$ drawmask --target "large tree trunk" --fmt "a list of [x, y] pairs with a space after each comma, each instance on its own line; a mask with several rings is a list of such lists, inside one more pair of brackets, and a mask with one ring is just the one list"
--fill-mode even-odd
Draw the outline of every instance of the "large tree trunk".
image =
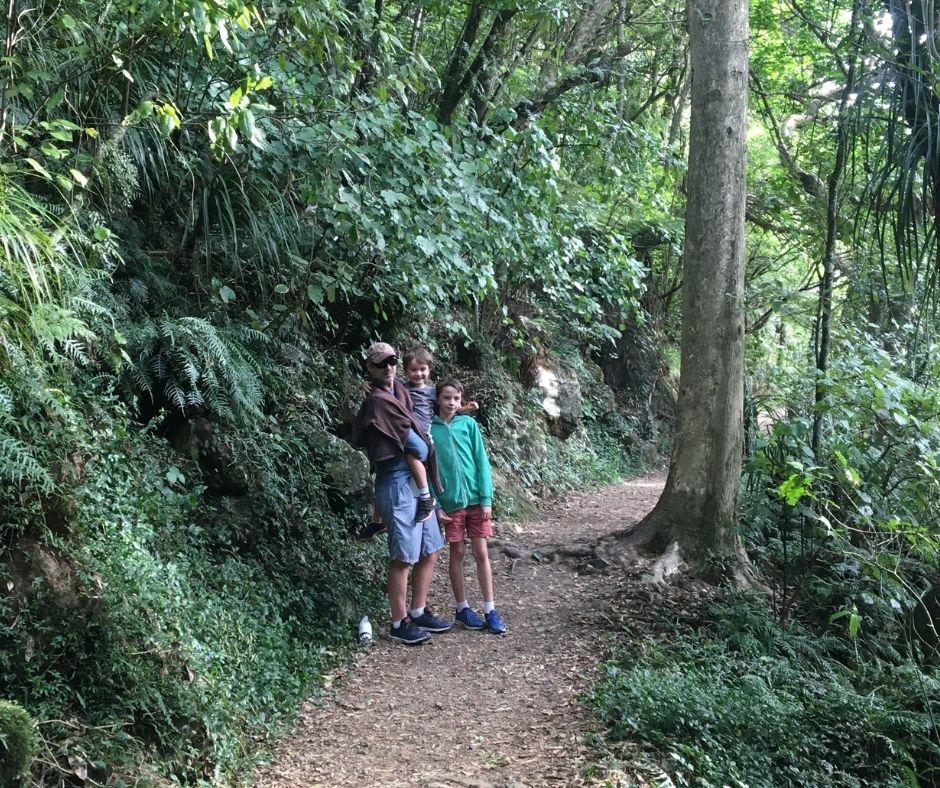
[[691, 118], [686, 231], [683, 265], [683, 303], [680, 380], [672, 458], [664, 493], [654, 510], [627, 539], [630, 545], [664, 552], [669, 557], [667, 570], [683, 562], [699, 576], [734, 575], [740, 582], [749, 577], [745, 557], [736, 533], [737, 506], [743, 445], [744, 255], [748, 11], [747, 0], [688, 0], [688, 18], [692, 72]]

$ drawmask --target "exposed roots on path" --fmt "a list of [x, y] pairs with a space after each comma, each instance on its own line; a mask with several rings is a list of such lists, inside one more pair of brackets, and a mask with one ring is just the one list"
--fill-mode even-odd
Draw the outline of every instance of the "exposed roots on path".
[[[652, 587], [642, 578], [650, 563], [617, 549], [618, 538], [654, 507], [665, 478], [658, 475], [574, 497], [547, 510], [539, 523], [520, 525], [501, 523], [490, 548], [498, 605], [510, 631], [506, 637], [458, 630], [435, 636], [429, 644], [407, 648], [388, 641], [386, 623], [373, 623], [379, 639], [371, 650], [362, 652], [350, 670], [339, 673], [324, 700], [304, 706], [296, 731], [283, 742], [273, 764], [258, 771], [255, 788], [310, 788], [314, 786], [424, 786], [428, 788], [478, 788], [595, 785], [583, 775], [585, 767], [602, 756], [586, 744], [598, 725], [579, 698], [594, 682], [599, 663], [609, 655], [610, 632], [637, 638], [661, 630], [666, 638], [681, 621], [696, 619], [711, 592], [699, 586]], [[453, 605], [447, 582], [446, 558], [443, 554], [432, 589], [431, 606], [440, 614], [452, 616]], [[481, 606], [470, 557], [464, 569], [472, 606]]]

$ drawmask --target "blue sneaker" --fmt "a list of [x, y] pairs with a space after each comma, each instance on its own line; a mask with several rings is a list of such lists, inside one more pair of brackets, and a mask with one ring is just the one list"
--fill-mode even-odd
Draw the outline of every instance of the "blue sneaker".
[[486, 625], [483, 619], [469, 606], [458, 611], [455, 617], [457, 622], [467, 629], [472, 630], [482, 630]]
[[416, 627], [413, 623], [406, 619], [402, 622], [398, 628], [390, 628], [389, 633], [390, 639], [406, 645], [416, 645], [430, 638], [430, 633]]
[[417, 617], [411, 617], [411, 622], [417, 627], [428, 632], [437, 633], [448, 632], [452, 627], [451, 622], [435, 616], [427, 606], [421, 616]]
[[502, 635], [506, 633], [506, 627], [497, 610], [495, 609], [485, 614], [486, 628], [490, 633]]

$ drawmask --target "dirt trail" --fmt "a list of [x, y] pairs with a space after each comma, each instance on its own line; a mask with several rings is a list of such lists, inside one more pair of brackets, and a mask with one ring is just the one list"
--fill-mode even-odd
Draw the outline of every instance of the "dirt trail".
[[[376, 626], [377, 643], [358, 657], [354, 668], [340, 676], [325, 701], [305, 705], [295, 731], [283, 741], [272, 764], [258, 771], [255, 788], [297, 788], [361, 786], [423, 786], [427, 788], [524, 788], [583, 785], [582, 769], [593, 760], [585, 739], [597, 725], [578, 698], [594, 679], [599, 659], [606, 655], [606, 625], [612, 612], [611, 573], [590, 551], [577, 548], [636, 523], [655, 504], [665, 479], [652, 476], [593, 492], [576, 495], [546, 511], [540, 521], [519, 527], [502, 523], [491, 546], [497, 604], [510, 630], [504, 637], [455, 629], [417, 647], [404, 647], [386, 639], [386, 625]], [[443, 553], [432, 586], [431, 608], [452, 618], [453, 608]], [[480, 608], [478, 587], [468, 553], [466, 569], [470, 604]], [[550, 558], [558, 544], [573, 546], [562, 560]]]

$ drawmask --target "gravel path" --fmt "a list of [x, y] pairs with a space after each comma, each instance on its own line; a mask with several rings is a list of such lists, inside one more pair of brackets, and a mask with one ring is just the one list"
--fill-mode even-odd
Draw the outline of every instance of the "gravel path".
[[[455, 629], [417, 647], [403, 647], [385, 638], [387, 624], [375, 625], [379, 639], [371, 649], [360, 654], [352, 668], [337, 675], [324, 700], [304, 706], [296, 730], [281, 743], [273, 762], [256, 773], [254, 788], [299, 788], [361, 786], [423, 786], [427, 788], [524, 788], [585, 785], [584, 767], [596, 758], [585, 741], [597, 724], [578, 696], [592, 684], [599, 661], [607, 655], [605, 625], [615, 614], [611, 580], [622, 570], [579, 557], [578, 545], [589, 545], [606, 535], [633, 525], [655, 504], [665, 480], [659, 474], [569, 498], [545, 511], [540, 521], [522, 526], [500, 523], [490, 549], [498, 606], [510, 631], [505, 637]], [[442, 553], [431, 592], [431, 607], [449, 618], [454, 611], [446, 574], [446, 553]], [[471, 604], [480, 609], [479, 592], [468, 550], [466, 569]], [[557, 545], [573, 546], [559, 558]]]

